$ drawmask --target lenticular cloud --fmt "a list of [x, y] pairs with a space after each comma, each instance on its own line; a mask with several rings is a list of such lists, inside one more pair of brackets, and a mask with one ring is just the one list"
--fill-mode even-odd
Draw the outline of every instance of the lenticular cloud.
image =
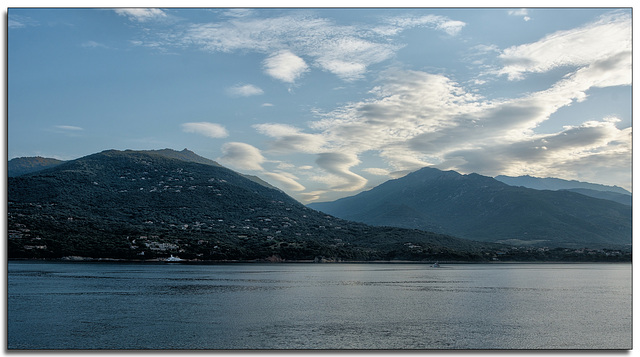
[[206, 122], [192, 122], [182, 124], [183, 131], [189, 133], [195, 133], [203, 135], [208, 137], [215, 138], [223, 138], [229, 135], [226, 129], [222, 125], [214, 123]]

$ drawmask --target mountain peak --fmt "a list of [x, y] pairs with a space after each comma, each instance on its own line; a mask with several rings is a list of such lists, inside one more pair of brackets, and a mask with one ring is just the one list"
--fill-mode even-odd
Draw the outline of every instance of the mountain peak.
[[[372, 227], [357, 223], [344, 221], [307, 208], [281, 191], [267, 188], [227, 168], [177, 160], [167, 156], [194, 157], [190, 152], [165, 149], [144, 152], [109, 150], [80, 158], [50, 169], [46, 173], [27, 175], [8, 179], [8, 226], [12, 233], [8, 249], [10, 257], [51, 258], [75, 255], [99, 258], [150, 259], [179, 254], [181, 258], [207, 260], [265, 259], [271, 258], [312, 260], [317, 256], [359, 260], [399, 258], [425, 259], [427, 253], [418, 256], [404, 244], [408, 241], [433, 250], [433, 260], [451, 259], [454, 250], [464, 251], [464, 257], [469, 257], [468, 253], [482, 250], [488, 245], [433, 233], [386, 227]], [[478, 260], [485, 256], [474, 253]]]
[[594, 245], [623, 245], [631, 242], [631, 212], [630, 207], [614, 202], [565, 191], [545, 191], [510, 186], [493, 178], [473, 173], [462, 175], [454, 171], [441, 171], [432, 167], [426, 167], [404, 177], [386, 182], [368, 191], [332, 202], [309, 203], [310, 207], [338, 217], [370, 224], [429, 230], [470, 239], [492, 242], [503, 242], [515, 239], [530, 244], [579, 246]]

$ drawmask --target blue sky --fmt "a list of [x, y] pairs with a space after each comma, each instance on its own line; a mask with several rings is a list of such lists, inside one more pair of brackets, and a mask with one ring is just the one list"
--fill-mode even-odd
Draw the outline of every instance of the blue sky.
[[267, 9], [177, 9], [27, 9], [11, 8], [8, 12], [8, 157], [39, 156], [72, 159], [108, 149], [188, 149], [237, 171], [260, 176], [302, 202], [323, 201], [349, 196], [425, 166], [491, 176], [499, 175], [553, 177], [615, 185], [631, 190], [631, 9], [398, 8], [354, 9], [275, 8]]

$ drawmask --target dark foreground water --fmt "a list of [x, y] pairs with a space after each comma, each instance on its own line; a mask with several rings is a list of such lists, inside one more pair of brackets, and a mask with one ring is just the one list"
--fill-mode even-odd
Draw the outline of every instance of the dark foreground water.
[[8, 262], [8, 349], [628, 349], [632, 347], [631, 264], [524, 264], [448, 265], [438, 268], [417, 264], [242, 264], [218, 265]]

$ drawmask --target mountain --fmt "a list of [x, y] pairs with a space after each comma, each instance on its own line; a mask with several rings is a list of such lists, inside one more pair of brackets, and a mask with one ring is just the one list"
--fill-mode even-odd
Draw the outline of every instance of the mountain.
[[[48, 168], [56, 166], [65, 162], [57, 159], [38, 157], [23, 157], [10, 160], [8, 166], [8, 176], [13, 177], [28, 173], [36, 172]], [[185, 148], [181, 152], [167, 148], [159, 150], [143, 150], [137, 152], [162, 156], [164, 157], [219, 167], [223, 166], [215, 161], [200, 156]], [[275, 189], [278, 189], [255, 175], [242, 175], [245, 177], [264, 186]], [[132, 152], [132, 150], [125, 150], [125, 152]]]
[[63, 161], [51, 158], [37, 157], [21, 157], [9, 160], [7, 168], [7, 172], [9, 177], [17, 176], [28, 173], [39, 171], [47, 168], [54, 167], [65, 162]]
[[[165, 148], [160, 150], [147, 150], [137, 151], [137, 152], [146, 154], [159, 155], [168, 158], [176, 159], [184, 161], [203, 164], [210, 165], [218, 167], [223, 167], [215, 161], [208, 159], [198, 155], [191, 151], [186, 148], [181, 151], [177, 151], [172, 149]], [[130, 152], [136, 152], [131, 150], [125, 150], [125, 153]]]
[[[560, 190], [583, 189], [605, 192], [612, 192], [631, 196], [629, 191], [617, 186], [610, 186], [577, 181], [575, 180], [566, 180], [555, 178], [539, 178], [526, 175], [524, 176], [514, 177], [501, 175], [495, 177], [495, 179], [511, 186], [520, 186], [540, 190]], [[585, 191], [584, 192], [589, 193], [589, 191]]]
[[583, 188], [573, 188], [571, 189], [566, 189], [564, 190], [578, 193], [592, 197], [597, 198], [604, 199], [620, 203], [625, 205], [632, 206], [632, 196], [630, 195], [616, 192], [606, 191], [602, 191], [594, 190]]
[[70, 256], [129, 259], [152, 259], [173, 254], [185, 259], [215, 260], [260, 259], [313, 259], [317, 257], [330, 257], [347, 260], [389, 259], [478, 260], [486, 259], [486, 250], [500, 248], [495, 245], [460, 239], [441, 234], [389, 227], [373, 227], [336, 218], [306, 207], [280, 191], [255, 182], [229, 169], [195, 158], [191, 152], [109, 150], [63, 163], [55, 167], [8, 179], [8, 253], [10, 258], [58, 258]]
[[511, 186], [492, 178], [476, 174], [462, 175], [453, 171], [442, 171], [432, 168], [423, 168], [402, 178], [388, 181], [370, 190], [351, 197], [343, 198], [332, 202], [312, 203], [307, 206], [344, 219], [380, 226], [392, 226], [427, 230], [480, 241], [535, 245], [572, 247], [585, 246], [601, 247], [631, 245], [631, 207], [606, 200], [598, 199], [567, 191], [544, 191]]

